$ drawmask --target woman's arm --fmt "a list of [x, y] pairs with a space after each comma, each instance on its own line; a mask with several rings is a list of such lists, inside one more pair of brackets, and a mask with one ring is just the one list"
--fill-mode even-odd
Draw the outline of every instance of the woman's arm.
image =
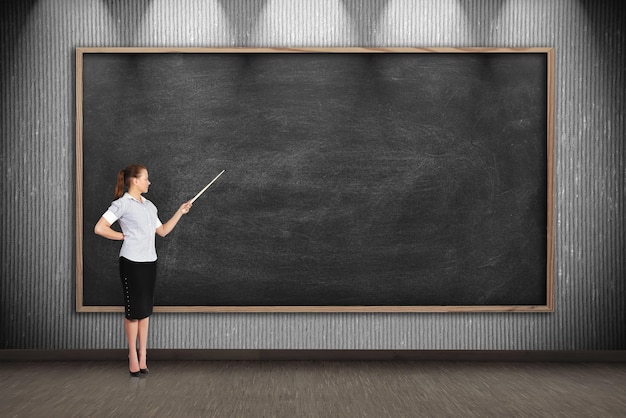
[[180, 219], [183, 215], [188, 213], [192, 205], [193, 204], [189, 201], [182, 204], [172, 217], [166, 223], [161, 225], [160, 227], [156, 229], [156, 232], [159, 236], [164, 237], [170, 233], [174, 228]]
[[111, 224], [102, 216], [97, 223], [94, 228], [94, 232], [98, 235], [113, 240], [124, 240], [124, 236], [123, 233], [116, 231], [111, 228]]

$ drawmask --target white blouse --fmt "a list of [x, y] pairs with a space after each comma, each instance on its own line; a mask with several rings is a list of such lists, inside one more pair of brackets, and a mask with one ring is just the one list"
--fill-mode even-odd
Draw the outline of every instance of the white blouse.
[[124, 235], [124, 240], [119, 255], [135, 262], [151, 262], [157, 259], [155, 244], [156, 229], [160, 227], [162, 223], [158, 217], [158, 211], [155, 205], [150, 201], [142, 196], [140, 202], [128, 193], [125, 193], [122, 197], [114, 201], [103, 216], [111, 225], [118, 220], [122, 231]]

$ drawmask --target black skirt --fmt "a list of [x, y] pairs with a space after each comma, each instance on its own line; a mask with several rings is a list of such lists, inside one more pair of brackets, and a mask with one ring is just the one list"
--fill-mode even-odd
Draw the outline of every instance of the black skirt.
[[124, 294], [125, 316], [128, 319], [142, 319], [151, 315], [153, 311], [154, 295], [154, 290], [156, 278], [156, 261], [152, 262], [135, 262], [120, 256], [119, 265], [120, 277]]

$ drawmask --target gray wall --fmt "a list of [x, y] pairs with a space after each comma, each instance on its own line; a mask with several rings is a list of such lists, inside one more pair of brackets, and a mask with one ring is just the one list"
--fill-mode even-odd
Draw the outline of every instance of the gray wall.
[[528, 47], [551, 46], [556, 50], [555, 199], [555, 313], [448, 313], [444, 314], [304, 313], [154, 314], [149, 344], [156, 348], [283, 349], [362, 349], [599, 350], [626, 349], [624, 196], [624, 136], [625, 16], [618, 2], [550, 0], [440, 0], [234, 0], [43, 0], [39, 1], [5, 1], [2, 5], [1, 51], [2, 103], [1, 124], [2, 215], [0, 348], [63, 349], [120, 348], [125, 347], [121, 313], [75, 313], [74, 202], [75, 171], [74, 48], [79, 46], [330, 47], [363, 46], [463, 47], [468, 46]]

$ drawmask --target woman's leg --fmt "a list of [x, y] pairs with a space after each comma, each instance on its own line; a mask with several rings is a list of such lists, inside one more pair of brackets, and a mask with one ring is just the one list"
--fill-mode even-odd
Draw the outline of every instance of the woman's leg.
[[129, 371], [133, 373], [139, 372], [139, 363], [137, 353], [137, 341], [139, 326], [139, 321], [137, 320], [124, 318], [124, 322], [128, 345], [129, 351], [128, 357], [129, 359]]
[[139, 369], [147, 369], [147, 340], [149, 325], [149, 317], [138, 320], [138, 328], [139, 350]]

